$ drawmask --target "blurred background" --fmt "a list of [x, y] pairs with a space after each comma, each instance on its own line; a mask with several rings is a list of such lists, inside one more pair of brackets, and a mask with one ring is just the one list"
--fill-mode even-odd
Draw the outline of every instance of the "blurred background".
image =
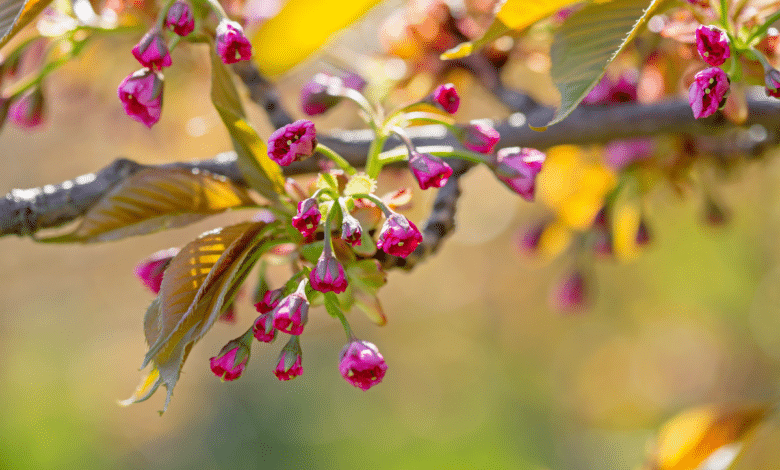
[[[567, 255], [545, 262], [522, 253], [519, 240], [525, 229], [548, 214], [544, 194], [553, 193], [561, 175], [547, 169], [541, 173], [541, 201], [530, 205], [503, 187], [488, 170], [477, 168], [463, 178], [457, 230], [437, 254], [409, 273], [393, 271], [380, 295], [389, 324], [378, 328], [358, 312], [349, 314], [357, 335], [378, 345], [390, 368], [382, 384], [364, 393], [342, 380], [336, 367], [344, 336], [340, 325], [320, 309], [313, 310], [303, 339], [304, 375], [282, 384], [271, 374], [280, 344], [255, 344], [248, 369], [240, 380], [223, 384], [209, 371], [208, 360], [229, 340], [241, 334], [256, 315], [248, 295], [237, 304], [238, 323], [220, 323], [192, 350], [166, 415], [159, 417], [164, 394], [125, 409], [116, 405], [136, 388], [145, 351], [141, 319], [153, 296], [133, 277], [133, 267], [153, 251], [185, 244], [201, 232], [252, 216], [252, 211], [225, 214], [185, 228], [106, 244], [56, 246], [8, 236], [0, 241], [0, 469], [362, 468], [393, 469], [420, 468], [635, 469], [645, 460], [660, 425], [681, 410], [709, 403], [744, 403], [776, 399], [780, 369], [780, 246], [780, 159], [769, 155], [757, 161], [743, 161], [717, 189], [733, 215], [727, 224], [716, 228], [702, 222], [701, 198], [661, 183], [646, 197], [646, 217], [653, 230], [652, 243], [629, 262], [609, 260], [590, 263], [585, 275], [587, 307], [563, 314], [556, 307], [556, 288], [573, 264]], [[130, 51], [137, 37], [103, 39], [90, 46], [81, 60], [66, 66], [46, 81], [46, 125], [32, 131], [7, 125], [0, 136], [0, 192], [55, 183], [97, 170], [121, 155], [147, 164], [206, 158], [231, 148], [228, 137], [208, 99], [207, 49], [195, 46], [177, 48], [166, 77], [163, 119], [151, 130], [125, 117], [115, 87], [136, 66]], [[457, 119], [506, 117], [507, 111], [474, 79], [457, 77], [464, 102]], [[547, 103], [556, 101], [544, 72], [522, 63], [506, 76]], [[390, 171], [380, 183], [388, 191], [402, 184], [416, 189], [410, 218], [420, 222], [426, 215], [434, 194], [419, 191], [406, 172]], [[285, 76], [282, 99], [298, 118], [297, 89], [319, 66], [314, 61]], [[348, 103], [317, 123], [324, 129], [358, 124]], [[345, 43], [375, 35], [363, 22], [333, 44], [325, 54], [340, 55]], [[271, 128], [258, 109], [248, 105], [256, 127], [266, 136]], [[274, 287], [284, 281], [285, 270], [279, 269]], [[391, 3], [376, 15], [384, 17], [395, 5]]]

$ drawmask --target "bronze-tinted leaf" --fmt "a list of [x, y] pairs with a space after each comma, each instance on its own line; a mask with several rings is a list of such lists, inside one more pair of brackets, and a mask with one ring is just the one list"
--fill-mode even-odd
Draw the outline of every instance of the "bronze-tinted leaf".
[[52, 0], [3, 0], [0, 4], [0, 48], [9, 42], [11, 38], [34, 19]]
[[767, 406], [742, 406], [738, 407], [716, 406], [707, 406], [682, 412], [664, 425], [659, 433], [656, 449], [648, 467], [653, 470], [694, 470], [716, 451], [726, 445], [738, 442], [763, 419], [767, 412]]
[[108, 241], [188, 224], [231, 208], [254, 205], [246, 190], [219, 176], [204, 172], [195, 172], [185, 169], [148, 168], [140, 171], [122, 182], [108, 193], [87, 212], [72, 234], [41, 240], [53, 242], [91, 242]]
[[142, 369], [151, 362], [153, 367], [134, 395], [121, 403], [126, 405], [147, 399], [160, 384], [165, 385], [168, 392], [163, 412], [167, 407], [181, 369], [192, 346], [205, 334], [234, 298], [239, 287], [260, 255], [276, 243], [265, 234], [269, 225], [262, 222], [247, 222], [206, 233], [183, 248], [171, 261], [165, 272], [158, 299], [147, 312], [144, 322], [144, 329], [149, 348], [142, 365]]

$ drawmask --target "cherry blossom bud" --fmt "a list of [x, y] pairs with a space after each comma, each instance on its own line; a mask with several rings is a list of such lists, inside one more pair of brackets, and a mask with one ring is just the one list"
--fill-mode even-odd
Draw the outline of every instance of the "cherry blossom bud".
[[160, 70], [164, 67], [168, 67], [172, 65], [172, 61], [164, 38], [160, 30], [155, 28], [147, 32], [135, 47], [132, 49], [132, 53], [141, 65], [152, 70]]
[[412, 151], [409, 158], [409, 167], [414, 176], [417, 180], [421, 189], [425, 190], [431, 187], [439, 188], [446, 184], [448, 179], [453, 173], [452, 169], [443, 159], [429, 154], [425, 154], [414, 151]]
[[165, 270], [174, 256], [178, 254], [180, 248], [171, 248], [166, 250], [161, 250], [154, 253], [135, 267], [134, 273], [141, 281], [145, 285], [155, 294], [159, 293]]
[[30, 129], [40, 126], [44, 118], [44, 99], [41, 87], [37, 87], [12, 103], [8, 111], [8, 118], [17, 126]]
[[298, 203], [298, 211], [296, 215], [292, 217], [292, 224], [303, 236], [307, 238], [313, 235], [316, 231], [321, 218], [321, 215], [316, 198], [308, 198]]
[[247, 340], [251, 341], [251, 336], [244, 335], [229, 342], [221, 349], [217, 356], [210, 358], [210, 366], [213, 373], [223, 381], [231, 381], [240, 377], [249, 361], [251, 350]]
[[625, 139], [610, 141], [604, 148], [604, 159], [608, 166], [618, 171], [637, 161], [645, 159], [649, 157], [653, 150], [653, 140], [645, 138], [635, 138], [633, 139]]
[[375, 345], [367, 341], [353, 340], [344, 347], [340, 353], [339, 371], [344, 378], [352, 385], [365, 391], [382, 381], [387, 369], [387, 364]]
[[694, 117], [697, 119], [707, 117], [713, 114], [724, 105], [730, 88], [730, 80], [727, 74], [717, 67], [712, 67], [696, 73], [694, 81], [689, 90], [689, 102], [693, 112]]
[[449, 114], [453, 114], [457, 112], [460, 102], [460, 98], [454, 85], [450, 83], [441, 85], [434, 90], [431, 96], [434, 103]]
[[391, 255], [397, 256], [405, 258], [412, 253], [422, 240], [422, 235], [414, 224], [403, 216], [397, 213], [392, 213], [386, 220], [380, 232], [379, 238], [377, 242], [377, 248], [382, 250]]
[[253, 327], [253, 335], [258, 341], [268, 343], [272, 342], [276, 337], [277, 331], [274, 325], [273, 315], [270, 313], [265, 313], [256, 318]]
[[697, 28], [696, 33], [696, 47], [702, 59], [710, 65], [717, 66], [722, 64], [731, 56], [728, 38], [725, 32], [714, 26], [706, 26], [702, 25]]
[[297, 290], [283, 299], [276, 308], [272, 311], [274, 327], [283, 332], [293, 335], [300, 335], [308, 319], [308, 315], [309, 303], [306, 297], [304, 287], [305, 283], [303, 281]]
[[230, 64], [250, 59], [252, 54], [251, 45], [239, 23], [224, 18], [218, 25], [216, 31], [216, 46], [218, 54], [223, 63]]
[[347, 213], [344, 213], [342, 220], [342, 226], [341, 239], [352, 246], [360, 246], [361, 244], [362, 229], [359, 221], [354, 217]]
[[518, 244], [521, 251], [527, 255], [536, 255], [539, 251], [541, 239], [543, 234], [546, 229], [548, 224], [544, 222], [541, 222], [534, 225], [527, 227], [522, 231], [520, 233], [519, 242]]
[[176, 34], [183, 37], [189, 35], [195, 28], [193, 13], [190, 4], [182, 0], [176, 0], [170, 7], [167, 13], [165, 21], [165, 26], [171, 30]]
[[302, 364], [302, 353], [298, 336], [292, 336], [281, 352], [274, 373], [280, 381], [285, 381], [290, 380], [298, 376], [302, 375], [303, 371]]
[[118, 89], [118, 95], [124, 106], [126, 114], [133, 119], [142, 123], [150, 128], [159, 121], [161, 114], [163, 87], [162, 75], [145, 68], [137, 71], [123, 80]]
[[780, 72], [779, 70], [771, 68], [766, 71], [765, 76], [766, 94], [776, 98], [780, 98]]
[[295, 161], [299, 161], [312, 156], [317, 145], [316, 132], [315, 126], [311, 121], [305, 120], [299, 120], [278, 129], [271, 134], [268, 144], [268, 153], [269, 157], [281, 166], [287, 166]]
[[281, 300], [283, 296], [283, 290], [281, 287], [280, 289], [270, 290], [265, 293], [261, 301], [254, 305], [256, 309], [259, 313], [267, 313], [273, 310], [278, 305]]
[[463, 132], [458, 136], [460, 140], [466, 148], [473, 151], [487, 154], [492, 152], [495, 146], [500, 141], [500, 134], [493, 128], [483, 123], [478, 122], [474, 122], [463, 128]]
[[582, 101], [583, 104], [594, 105], [601, 105], [636, 101], [637, 97], [637, 73], [630, 71], [621, 74], [615, 82], [609, 75], [604, 75], [600, 81], [589, 93]]
[[541, 170], [546, 157], [546, 155], [538, 150], [531, 148], [527, 148], [512, 147], [502, 149], [498, 151], [494, 170], [498, 179], [511, 189], [530, 202], [534, 199], [536, 177]]
[[312, 288], [321, 292], [331, 292], [340, 293], [345, 291], [347, 286], [347, 281], [343, 267], [339, 261], [331, 254], [329, 249], [325, 249], [311, 272], [309, 277]]
[[584, 308], [586, 299], [586, 282], [582, 273], [578, 270], [573, 270], [564, 277], [554, 289], [552, 301], [554, 307], [558, 310], [565, 313], [572, 313]]
[[651, 237], [649, 229], [644, 219], [641, 219], [637, 229], [637, 232], [635, 241], [638, 246], [645, 246], [649, 244], [651, 240]]

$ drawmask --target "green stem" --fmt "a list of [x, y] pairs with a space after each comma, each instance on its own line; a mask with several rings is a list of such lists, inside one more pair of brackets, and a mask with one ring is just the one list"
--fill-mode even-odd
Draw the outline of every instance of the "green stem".
[[728, 20], [728, 0], [720, 0], [720, 21], [722, 25], [726, 31], [730, 31]]
[[337, 153], [328, 147], [320, 143], [319, 142], [315, 150], [331, 160], [349, 175], [354, 175], [357, 173], [356, 169], [349, 164], [346, 160]]
[[380, 198], [373, 194], [365, 193], [353, 194], [352, 197], [355, 199], [367, 199], [371, 201], [375, 204], [381, 209], [385, 216], [389, 216], [394, 213]]
[[[417, 151], [421, 153], [425, 153], [440, 157], [457, 158], [478, 164], [483, 163], [488, 164], [490, 156], [462, 149], [457, 149], [450, 146], [439, 145], [437, 146], [430, 146], [418, 147]], [[379, 157], [383, 165], [406, 160], [406, 153], [402, 147], [383, 152]]]
[[169, 9], [175, 0], [166, 0], [163, 6], [159, 11], [159, 12], [156, 24], [157, 28], [161, 30], [163, 29], [166, 17]]
[[758, 27], [750, 36], [747, 41], [747, 45], [752, 45], [753, 41], [765, 34], [771, 25], [780, 19], [780, 11], [778, 11], [766, 19], [765, 23]]
[[406, 148], [409, 155], [410, 156], [415, 152], [413, 143], [405, 131], [401, 128], [397, 126], [392, 126], [389, 130], [400, 138]]
[[383, 133], [378, 133], [370, 145], [367, 157], [366, 172], [369, 177], [373, 179], [376, 179], [383, 165], [379, 160], [379, 156], [388, 137]]
[[368, 123], [375, 132], [378, 132], [378, 129], [376, 112], [364, 96], [359, 92], [351, 88], [345, 86], [341, 95], [346, 98], [354, 102], [363, 110], [367, 117]]
[[[66, 55], [44, 65], [37, 74], [26, 81], [16, 85], [8, 91], [8, 97], [15, 97], [38, 85], [41, 80], [65, 64], [71, 59], [79, 54], [90, 38], [88, 35], [86, 38], [79, 41], [73, 41], [72, 38], [65, 39], [71, 43], [71, 49]], [[57, 44], [53, 44], [50, 48], [54, 48]]]

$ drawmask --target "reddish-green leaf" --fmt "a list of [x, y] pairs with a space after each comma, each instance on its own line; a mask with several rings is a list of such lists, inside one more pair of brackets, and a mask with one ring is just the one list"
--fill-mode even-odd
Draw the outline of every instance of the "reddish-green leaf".
[[158, 300], [154, 302], [147, 312], [144, 322], [144, 329], [149, 348], [142, 364], [142, 368], [151, 362], [152, 368], [132, 397], [120, 403], [126, 405], [145, 400], [161, 385], [165, 385], [168, 393], [163, 411], [167, 408], [181, 369], [192, 346], [205, 334], [234, 298], [238, 288], [259, 256], [274, 243], [266, 234], [268, 225], [261, 222], [247, 222], [207, 233], [185, 246], [171, 261], [165, 272]]
[[9, 42], [11, 38], [34, 19], [52, 0], [3, 0], [0, 4], [0, 48]]
[[90, 208], [74, 231], [70, 234], [41, 240], [51, 242], [91, 242], [108, 241], [135, 235], [144, 234], [167, 228], [182, 226], [228, 209], [254, 205], [245, 188], [239, 187], [223, 177], [204, 172], [195, 172], [185, 169], [172, 169], [151, 168], [142, 170], [123, 181]]

